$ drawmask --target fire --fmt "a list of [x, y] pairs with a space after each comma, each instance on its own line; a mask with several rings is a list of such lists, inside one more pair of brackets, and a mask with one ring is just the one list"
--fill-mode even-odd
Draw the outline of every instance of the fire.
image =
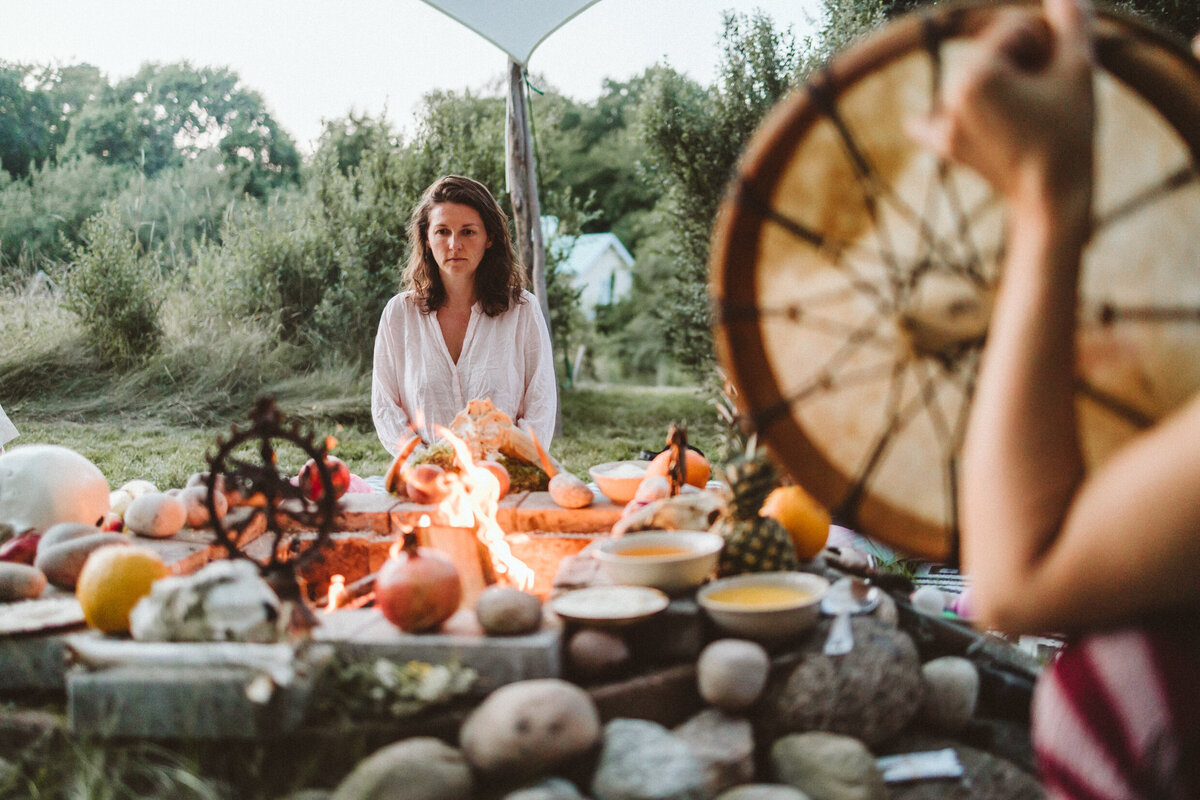
[[[389, 558], [398, 558], [403, 549], [404, 543], [404, 535], [410, 533], [415, 529], [411, 526], [405, 525], [400, 525], [401, 537], [390, 546], [389, 551]], [[423, 514], [418, 518], [417, 529], [428, 528], [432, 523], [431, 519], [428, 514]]]
[[488, 469], [475, 465], [466, 442], [439, 424], [434, 430], [452, 445], [462, 472], [458, 474], [448, 474], [449, 495], [439, 505], [439, 511], [445, 515], [449, 525], [461, 527], [475, 527], [477, 536], [487, 547], [496, 574], [505, 577], [514, 587], [527, 591], [533, 588], [535, 573], [520, 559], [514, 555], [497, 520], [500, 491], [499, 481]]
[[328, 614], [338, 609], [346, 592], [345, 583], [345, 577], [341, 574], [335, 574], [331, 576], [331, 580], [327, 595], [327, 602], [324, 612]]

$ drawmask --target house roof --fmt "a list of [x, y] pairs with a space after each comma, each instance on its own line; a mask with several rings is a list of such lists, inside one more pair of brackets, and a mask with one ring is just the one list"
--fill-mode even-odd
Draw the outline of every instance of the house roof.
[[632, 266], [635, 260], [616, 235], [611, 233], [593, 233], [570, 237], [563, 237], [558, 244], [564, 251], [570, 251], [561, 263], [559, 268], [577, 275], [583, 275], [589, 266], [608, 248], [612, 248], [626, 266]]

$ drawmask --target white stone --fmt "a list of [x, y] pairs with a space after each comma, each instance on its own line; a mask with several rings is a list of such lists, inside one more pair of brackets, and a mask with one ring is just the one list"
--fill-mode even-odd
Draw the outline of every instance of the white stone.
[[135, 497], [128, 507], [124, 516], [125, 527], [130, 531], [141, 536], [156, 538], [165, 538], [173, 535], [181, 529], [187, 520], [187, 510], [183, 503], [176, 497], [161, 492], [151, 492]]
[[946, 607], [946, 597], [942, 591], [932, 586], [923, 586], [913, 592], [910, 599], [915, 610], [928, 615], [940, 616]]
[[278, 640], [280, 608], [279, 599], [258, 573], [257, 566], [248, 560], [217, 560], [190, 576], [164, 578], [154, 583], [150, 595], [139, 601], [130, 614], [132, 638], [145, 641], [228, 641], [269, 642]]
[[921, 717], [928, 722], [949, 732], [957, 732], [967, 725], [974, 716], [978, 700], [980, 680], [978, 671], [974, 663], [963, 657], [947, 656], [931, 660], [922, 666], [922, 680], [925, 688], [924, 699], [921, 709]]
[[755, 642], [737, 639], [722, 639], [710, 643], [700, 654], [697, 664], [697, 677], [699, 693], [710, 704], [728, 711], [738, 711], [747, 708], [756, 702], [764, 689], [769, 672], [770, 660], [766, 650]]

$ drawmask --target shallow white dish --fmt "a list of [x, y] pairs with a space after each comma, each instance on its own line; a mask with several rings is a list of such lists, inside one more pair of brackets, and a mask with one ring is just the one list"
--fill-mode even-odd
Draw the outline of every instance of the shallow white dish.
[[603, 494], [616, 504], [625, 504], [632, 500], [649, 466], [649, 461], [627, 460], [599, 464], [589, 469], [589, 475]]
[[[812, 628], [819, 618], [821, 601], [831, 585], [825, 578], [805, 572], [780, 571], [740, 575], [717, 580], [701, 588], [697, 594], [697, 601], [720, 630], [733, 635], [760, 640], [775, 640], [793, 637]], [[755, 602], [731, 600], [732, 595], [759, 594], [759, 600]], [[770, 595], [780, 595], [772, 602]]]
[[568, 592], [551, 601], [551, 609], [559, 616], [568, 621], [599, 626], [616, 626], [630, 624], [655, 615], [666, 609], [670, 601], [666, 594], [653, 588], [638, 586], [615, 585], [589, 587]]
[[605, 573], [616, 583], [653, 587], [670, 593], [679, 592], [699, 586], [709, 577], [717, 563], [724, 541], [719, 535], [703, 531], [654, 531], [629, 534], [621, 538], [604, 541], [596, 547], [595, 555]]

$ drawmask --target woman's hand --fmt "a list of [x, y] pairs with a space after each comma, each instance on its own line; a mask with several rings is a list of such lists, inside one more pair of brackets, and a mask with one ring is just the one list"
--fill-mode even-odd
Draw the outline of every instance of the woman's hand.
[[1018, 8], [1004, 10], [978, 40], [979, 48], [967, 65], [948, 81], [939, 106], [930, 117], [909, 122], [909, 134], [940, 156], [975, 169], [1008, 200], [1014, 214], [1068, 215], [1085, 223], [1091, 202], [1094, 107], [1092, 84], [1091, 10], [1084, 0], [1045, 0], [1044, 13]]

